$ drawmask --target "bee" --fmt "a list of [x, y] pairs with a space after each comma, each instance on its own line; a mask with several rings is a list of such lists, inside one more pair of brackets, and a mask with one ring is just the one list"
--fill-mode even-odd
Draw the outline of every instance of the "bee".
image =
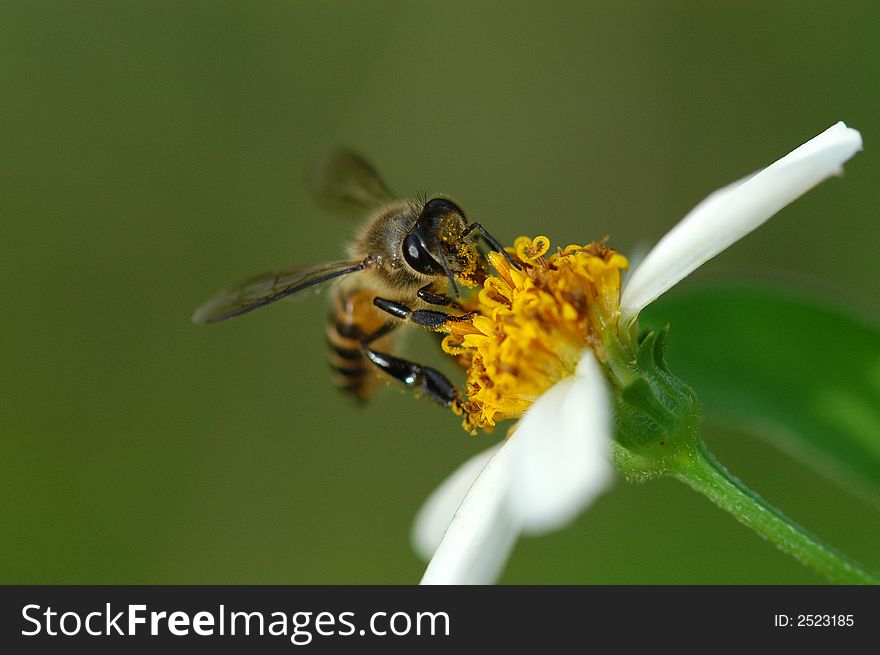
[[478, 239], [505, 256], [516, 269], [520, 266], [479, 222], [469, 222], [460, 206], [444, 196], [413, 200], [396, 200], [374, 168], [356, 153], [342, 150], [330, 152], [317, 163], [311, 178], [312, 191], [319, 199], [368, 212], [344, 260], [291, 268], [254, 277], [222, 292], [195, 311], [192, 320], [198, 324], [211, 324], [237, 317], [324, 283], [334, 281], [326, 333], [330, 360], [338, 387], [360, 400], [370, 397], [382, 372], [444, 406], [460, 413], [460, 395], [454, 384], [439, 371], [392, 354], [399, 327], [407, 324], [437, 331], [448, 322], [470, 319], [458, 301], [461, 286], [472, 288], [481, 285], [487, 275], [487, 259], [479, 247]]

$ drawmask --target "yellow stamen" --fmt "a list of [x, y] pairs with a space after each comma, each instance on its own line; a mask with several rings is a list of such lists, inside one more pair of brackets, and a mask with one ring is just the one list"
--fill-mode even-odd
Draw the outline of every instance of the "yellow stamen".
[[602, 332], [617, 321], [620, 292], [620, 271], [629, 267], [625, 257], [597, 242], [585, 246], [571, 245], [545, 258], [551, 243], [544, 235], [533, 238], [519, 237], [507, 252], [521, 264], [522, 270], [516, 270], [500, 253], [489, 253], [489, 259], [497, 274], [487, 278], [477, 296], [465, 309], [475, 313], [471, 320], [450, 322], [442, 329], [449, 333], [442, 342], [443, 351], [458, 358], [468, 366], [466, 387], [467, 399], [462, 405], [465, 429], [474, 434], [478, 428], [491, 429], [499, 421], [520, 417], [535, 400], [555, 383], [573, 373], [583, 351], [589, 347], [604, 361]]

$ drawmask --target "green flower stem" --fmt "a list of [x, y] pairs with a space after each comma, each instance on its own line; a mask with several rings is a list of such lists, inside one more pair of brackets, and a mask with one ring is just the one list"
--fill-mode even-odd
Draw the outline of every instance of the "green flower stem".
[[788, 518], [746, 487], [720, 464], [701, 442], [699, 450], [692, 450], [669, 472], [709, 499], [782, 550], [829, 580], [841, 584], [880, 584], [880, 577], [824, 543]]

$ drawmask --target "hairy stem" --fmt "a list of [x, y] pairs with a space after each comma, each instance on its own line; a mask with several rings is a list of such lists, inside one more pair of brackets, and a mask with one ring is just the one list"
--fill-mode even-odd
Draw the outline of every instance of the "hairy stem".
[[880, 584], [880, 578], [843, 554], [827, 545], [798, 525], [745, 486], [711, 455], [701, 442], [701, 447], [694, 451], [671, 472], [677, 478], [704, 495], [721, 508], [774, 544], [781, 550], [829, 580], [841, 584]]

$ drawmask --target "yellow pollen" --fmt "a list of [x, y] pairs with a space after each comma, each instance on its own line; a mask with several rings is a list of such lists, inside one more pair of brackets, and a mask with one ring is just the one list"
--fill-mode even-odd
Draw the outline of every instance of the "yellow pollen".
[[501, 253], [489, 253], [488, 258], [497, 274], [486, 278], [475, 298], [464, 307], [474, 315], [468, 320], [449, 322], [441, 329], [448, 333], [441, 345], [445, 352], [458, 358], [467, 368], [466, 399], [461, 405], [464, 428], [474, 435], [479, 427], [490, 431], [498, 421], [520, 417], [535, 400], [555, 383], [572, 374], [584, 350], [590, 348], [604, 361], [602, 332], [617, 323], [620, 294], [620, 272], [628, 267], [627, 259], [601, 242], [569, 246], [545, 257], [551, 243], [545, 235], [533, 238], [519, 237], [507, 251], [522, 267], [517, 271]]

